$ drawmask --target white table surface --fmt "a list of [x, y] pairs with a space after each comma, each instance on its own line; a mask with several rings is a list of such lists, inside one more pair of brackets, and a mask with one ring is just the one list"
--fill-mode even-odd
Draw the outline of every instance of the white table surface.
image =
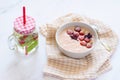
[[[15, 53], [8, 48], [7, 40], [9, 35], [12, 34], [13, 28], [13, 22], [15, 19], [17, 17], [22, 15], [22, 6], [25, 5], [27, 9], [27, 15], [34, 17], [36, 21], [36, 23], [38, 28], [40, 24], [43, 24], [48, 23], [61, 16], [70, 13], [76, 13], [87, 16], [93, 18], [98, 19], [111, 26], [112, 29], [116, 32], [120, 39], [120, 0], [23, 0], [23, 2], [12, 7], [8, 7], [8, 9], [0, 14], [0, 80], [44, 80], [42, 77], [42, 71], [45, 64], [46, 59], [45, 48], [45, 41], [44, 37], [40, 35], [40, 40], [38, 52], [34, 54], [31, 56], [25, 56], [15, 55]], [[120, 43], [116, 51], [111, 60], [112, 68], [112, 70], [100, 76], [97, 80], [120, 80], [120, 62], [119, 64], [120, 58]], [[5, 0], [9, 3], [11, 1]], [[15, 1], [17, 0], [13, 0]]]

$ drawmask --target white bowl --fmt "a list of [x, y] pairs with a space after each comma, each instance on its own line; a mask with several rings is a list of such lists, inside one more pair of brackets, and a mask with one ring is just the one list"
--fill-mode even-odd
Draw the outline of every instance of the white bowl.
[[[77, 22], [72, 22], [65, 24], [61, 26], [60, 27], [56, 32], [56, 35], [55, 36], [56, 42], [60, 51], [66, 55], [73, 58], [82, 58], [88, 55], [89, 53], [90, 55], [90, 53], [94, 48], [96, 45], [96, 44], [98, 37], [97, 33], [94, 28], [93, 28], [89, 25], [85, 23]], [[94, 36], [94, 40], [93, 44], [91, 48], [81, 53], [79, 53], [71, 52], [63, 48], [62, 47], [59, 42], [58, 38], [61, 31], [62, 31], [66, 28], [71, 27], [72, 26], [78, 26], [86, 28], [89, 30], [90, 30], [90, 31], [93, 35]]]

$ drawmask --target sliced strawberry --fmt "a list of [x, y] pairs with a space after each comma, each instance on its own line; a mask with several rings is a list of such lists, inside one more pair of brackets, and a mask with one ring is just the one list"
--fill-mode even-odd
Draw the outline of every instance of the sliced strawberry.
[[89, 48], [93, 47], [92, 46], [92, 44], [91, 43], [87, 43], [86, 47]]
[[20, 40], [19, 42], [20, 44], [24, 44], [26, 42], [24, 40]]
[[77, 40], [77, 36], [76, 36], [72, 34], [71, 36], [70, 34], [71, 39]]
[[80, 43], [82, 46], [86, 46], [87, 44], [85, 41], [81, 41]]
[[24, 35], [23, 38], [27, 38], [28, 36], [29, 35]]
[[76, 27], [73, 29], [77, 32], [80, 32], [81, 30], [81, 28], [80, 27]]
[[78, 37], [80, 41], [83, 41], [84, 39], [84, 35], [81, 35]]
[[80, 35], [84, 35], [84, 31], [80, 31], [79, 33]]
[[74, 31], [73, 34], [74, 36], [78, 37], [79, 36], [79, 32]]
[[86, 38], [83, 40], [87, 42], [87, 43], [91, 41], [92, 40], [86, 37]]
[[68, 35], [72, 35], [73, 33], [73, 31], [69, 29], [68, 28], [67, 33]]

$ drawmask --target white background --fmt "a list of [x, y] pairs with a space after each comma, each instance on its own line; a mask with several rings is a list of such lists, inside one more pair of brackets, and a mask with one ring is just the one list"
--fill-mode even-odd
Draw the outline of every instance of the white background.
[[[29, 56], [25, 57], [27, 56], [14, 55], [16, 54], [10, 50], [9, 50], [8, 46], [7, 41], [9, 35], [12, 34], [13, 28], [13, 22], [15, 19], [17, 17], [22, 15], [22, 6], [25, 5], [27, 9], [27, 15], [34, 17], [36, 21], [37, 27], [42, 24], [48, 23], [52, 21], [61, 16], [65, 15], [69, 13], [77, 13], [86, 16], [96, 19], [100, 20], [107, 24], [116, 32], [120, 39], [120, 0], [23, 0], [18, 3], [16, 2], [20, 0], [0, 0], [0, 45], [0, 80], [43, 80], [42, 77], [42, 70], [44, 66], [46, 60], [45, 49], [45, 40], [41, 35], [40, 38], [40, 42], [38, 52], [33, 55]], [[100, 76], [97, 80], [120, 80], [120, 42], [115, 53], [112, 57], [111, 62], [112, 66], [112, 70]], [[8, 8], [7, 6], [8, 4]]]

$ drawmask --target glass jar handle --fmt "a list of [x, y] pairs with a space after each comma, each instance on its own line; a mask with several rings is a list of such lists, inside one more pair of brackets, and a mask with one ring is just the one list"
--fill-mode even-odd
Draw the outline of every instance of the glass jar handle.
[[16, 50], [17, 46], [15, 42], [15, 38], [13, 34], [9, 36], [8, 39], [8, 45], [10, 50]]

